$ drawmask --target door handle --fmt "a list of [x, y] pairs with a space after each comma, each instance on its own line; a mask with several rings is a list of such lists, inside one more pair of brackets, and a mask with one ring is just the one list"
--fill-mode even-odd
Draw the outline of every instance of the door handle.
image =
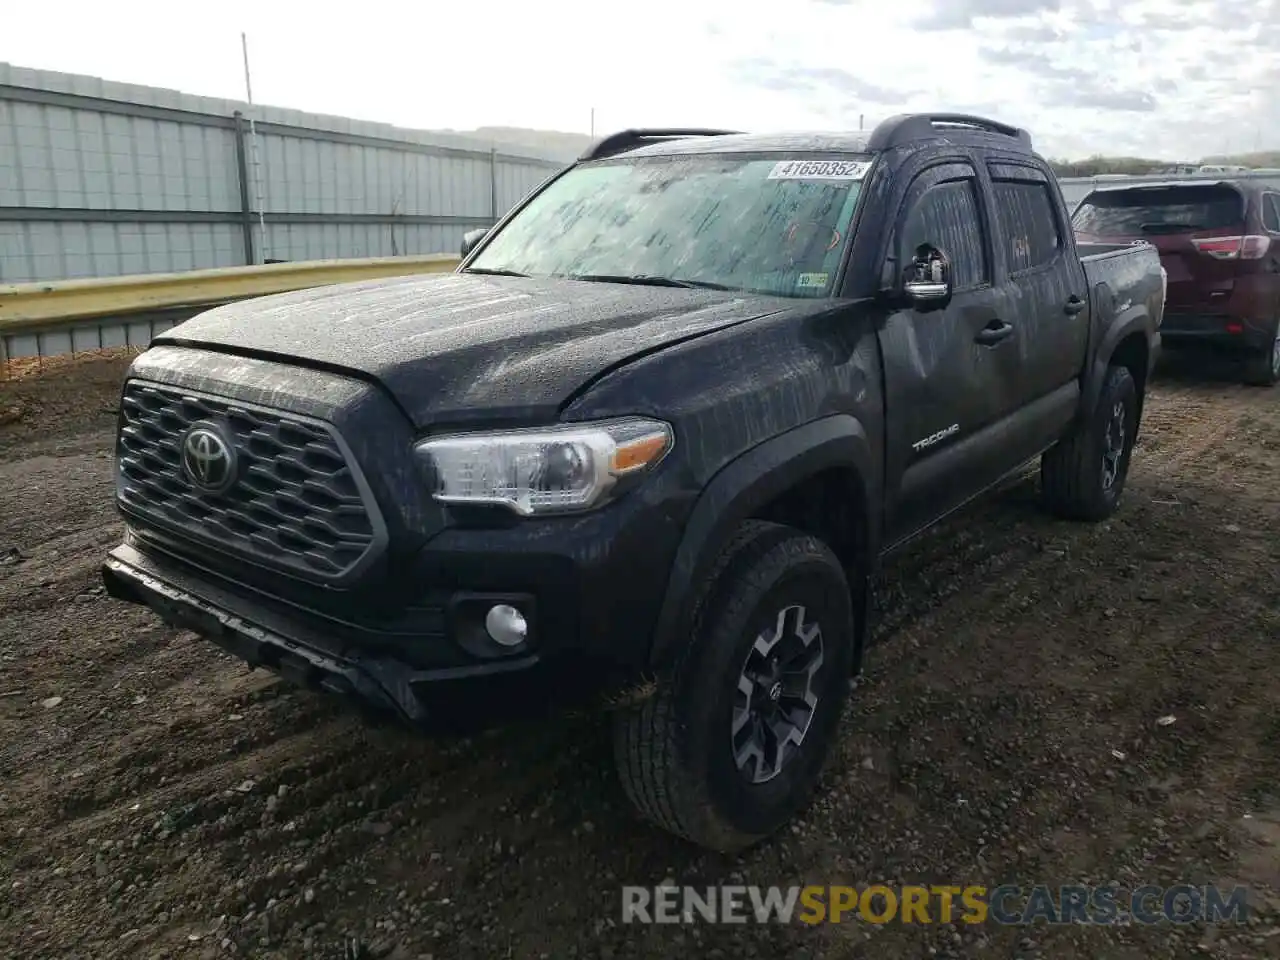
[[994, 320], [974, 337], [976, 343], [988, 346], [994, 345], [1004, 340], [1014, 333], [1014, 325], [1002, 320]]
[[1086, 302], [1077, 296], [1073, 295], [1068, 298], [1064, 307], [1064, 312], [1069, 316], [1074, 316], [1085, 310]]

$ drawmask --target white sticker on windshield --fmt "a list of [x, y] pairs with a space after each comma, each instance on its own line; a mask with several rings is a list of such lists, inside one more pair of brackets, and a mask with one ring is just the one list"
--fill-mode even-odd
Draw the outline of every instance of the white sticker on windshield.
[[871, 166], [870, 162], [846, 160], [790, 160], [777, 163], [770, 172], [768, 179], [809, 179], [854, 181], [863, 179]]

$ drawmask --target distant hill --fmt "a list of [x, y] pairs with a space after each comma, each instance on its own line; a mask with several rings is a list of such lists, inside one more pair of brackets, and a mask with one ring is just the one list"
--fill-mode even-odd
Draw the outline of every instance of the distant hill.
[[[1088, 177], [1110, 174], [1122, 174], [1137, 175], [1161, 172], [1175, 165], [1169, 161], [1144, 158], [1096, 156], [1081, 160], [1049, 160], [1050, 164], [1059, 177]], [[1230, 156], [1209, 156], [1196, 161], [1181, 160], [1176, 163], [1238, 165], [1253, 168], [1271, 168], [1280, 167], [1280, 151], [1266, 151]]]
[[1050, 159], [1049, 164], [1059, 177], [1088, 177], [1111, 174], [1145, 174], [1154, 172], [1169, 166], [1167, 161], [1130, 157], [1113, 157], [1096, 156], [1085, 159], [1072, 161]]
[[497, 126], [487, 126], [468, 130], [444, 130], [438, 131], [515, 147], [523, 146], [564, 156], [568, 159], [576, 156], [595, 139], [588, 135], [578, 133]]

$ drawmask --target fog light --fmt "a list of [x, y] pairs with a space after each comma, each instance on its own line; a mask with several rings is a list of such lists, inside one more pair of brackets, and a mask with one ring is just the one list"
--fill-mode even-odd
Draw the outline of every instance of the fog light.
[[499, 604], [490, 608], [485, 617], [485, 628], [490, 637], [498, 644], [508, 647], [517, 646], [526, 639], [528, 631], [527, 621], [518, 609], [508, 604]]

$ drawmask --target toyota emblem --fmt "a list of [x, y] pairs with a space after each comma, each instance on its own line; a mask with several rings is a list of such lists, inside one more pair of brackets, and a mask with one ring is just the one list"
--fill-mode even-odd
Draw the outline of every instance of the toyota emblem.
[[190, 428], [183, 439], [181, 460], [184, 473], [193, 485], [208, 493], [223, 493], [235, 483], [237, 462], [234, 448], [219, 428], [212, 424], [198, 423]]

